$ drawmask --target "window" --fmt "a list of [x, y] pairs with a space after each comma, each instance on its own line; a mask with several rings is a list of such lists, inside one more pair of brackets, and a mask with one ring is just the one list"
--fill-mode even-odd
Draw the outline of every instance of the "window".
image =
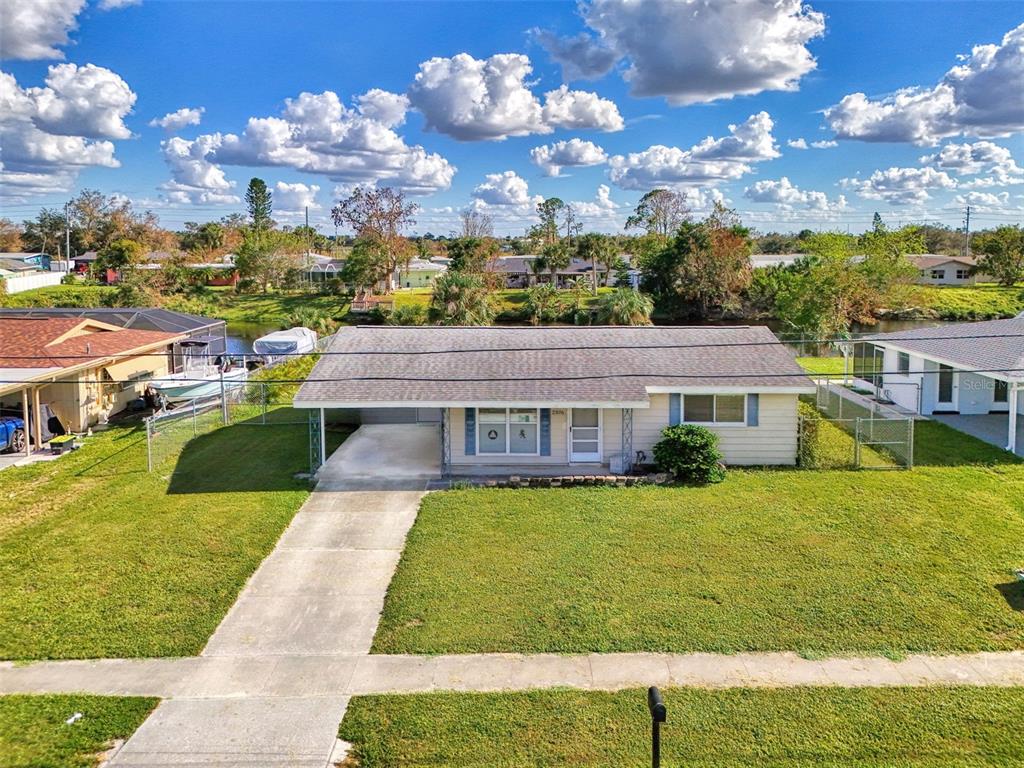
[[932, 279], [940, 280], [945, 278], [945, 269], [931, 269], [930, 275]]
[[684, 395], [683, 400], [683, 419], [685, 423], [744, 424], [746, 415], [745, 396], [741, 395]]
[[479, 454], [538, 454], [539, 421], [537, 409], [511, 408], [481, 408], [478, 412], [477, 438]]
[[897, 372], [902, 375], [909, 375], [910, 371], [910, 357], [908, 353], [900, 352], [897, 355]]
[[1008, 403], [1008, 383], [1000, 380], [994, 380], [994, 386], [993, 401], [997, 403]]
[[956, 278], [959, 280], [965, 280], [969, 278], [970, 274], [968, 269], [956, 269]]

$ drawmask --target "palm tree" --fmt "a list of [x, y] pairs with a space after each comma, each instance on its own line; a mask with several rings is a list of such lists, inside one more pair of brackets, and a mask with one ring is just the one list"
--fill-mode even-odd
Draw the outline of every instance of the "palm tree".
[[615, 290], [600, 297], [597, 304], [597, 316], [599, 324], [633, 326], [651, 325], [651, 314], [653, 310], [653, 302], [649, 297], [631, 288], [616, 288]]
[[489, 325], [493, 318], [493, 310], [486, 286], [479, 276], [459, 272], [449, 271], [434, 281], [429, 313], [430, 320], [442, 325], [457, 326], [470, 326]]

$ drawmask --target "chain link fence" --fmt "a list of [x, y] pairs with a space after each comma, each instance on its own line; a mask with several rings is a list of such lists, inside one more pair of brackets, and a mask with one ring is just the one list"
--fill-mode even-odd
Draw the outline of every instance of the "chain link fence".
[[841, 469], [845, 468], [886, 469], [913, 467], [914, 422], [912, 417], [905, 416], [856, 392], [842, 391], [839, 383], [820, 383], [814, 403], [801, 402], [799, 426], [799, 462], [802, 467], [816, 469]]

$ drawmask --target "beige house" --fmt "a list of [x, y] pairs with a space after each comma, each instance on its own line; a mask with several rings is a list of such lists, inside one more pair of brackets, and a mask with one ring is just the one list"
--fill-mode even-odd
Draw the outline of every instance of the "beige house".
[[79, 317], [2, 317], [0, 321], [0, 407], [3, 411], [23, 414], [27, 423], [31, 423], [30, 435], [35, 445], [40, 445], [41, 424], [33, 416], [47, 406], [69, 432], [82, 432], [127, 407], [128, 403], [142, 394], [145, 381], [168, 373], [173, 343], [184, 338], [186, 334], [127, 329], [97, 320]]
[[990, 278], [972, 273], [973, 268], [977, 265], [977, 260], [972, 257], [953, 257], [945, 255], [925, 254], [907, 255], [907, 259], [920, 271], [917, 282], [923, 285], [969, 286], [981, 282], [991, 282]]
[[295, 398], [296, 408], [347, 410], [365, 423], [407, 423], [412, 430], [427, 422], [438, 422], [438, 445], [443, 471], [456, 475], [518, 472], [626, 471], [634, 464], [652, 462], [652, 449], [666, 426], [683, 423], [704, 425], [717, 434], [726, 462], [736, 465], [793, 465], [797, 460], [798, 396], [816, 391], [787, 348], [765, 327], [481, 327], [469, 328], [362, 326], [342, 328]]

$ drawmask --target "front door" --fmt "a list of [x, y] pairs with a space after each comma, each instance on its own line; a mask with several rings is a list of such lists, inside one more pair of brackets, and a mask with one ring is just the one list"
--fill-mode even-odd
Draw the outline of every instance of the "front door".
[[940, 411], [957, 411], [957, 403], [958, 374], [952, 367], [940, 364], [939, 367], [936, 404], [935, 410]]
[[599, 408], [572, 408], [571, 412], [569, 429], [570, 449], [570, 462], [599, 462], [601, 458], [601, 413]]

